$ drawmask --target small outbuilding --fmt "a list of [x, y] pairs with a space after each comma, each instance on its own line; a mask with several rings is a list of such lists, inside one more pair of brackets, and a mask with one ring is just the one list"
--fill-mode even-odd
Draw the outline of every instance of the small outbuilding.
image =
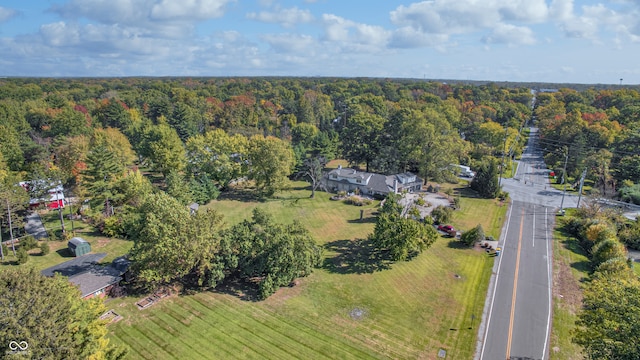
[[81, 256], [87, 254], [91, 252], [91, 245], [87, 241], [82, 238], [78, 237], [73, 237], [68, 243], [68, 248], [71, 253], [76, 257]]

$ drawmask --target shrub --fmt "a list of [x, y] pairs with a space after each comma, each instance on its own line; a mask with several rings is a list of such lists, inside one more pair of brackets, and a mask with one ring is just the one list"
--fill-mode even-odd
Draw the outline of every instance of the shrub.
[[49, 240], [54, 241], [60, 240], [59, 239], [56, 232], [55, 231], [50, 229], [51, 230], [47, 230], [47, 233]]
[[482, 227], [479, 223], [477, 226], [470, 230], [465, 232], [462, 234], [460, 239], [462, 243], [466, 244], [467, 246], [471, 246], [476, 242], [480, 241], [485, 240], [485, 235]]
[[41, 254], [42, 256], [49, 254], [50, 250], [50, 248], [47, 242], [41, 242], [39, 246]]
[[16, 253], [17, 259], [18, 264], [22, 264], [26, 263], [29, 259], [29, 256], [26, 249], [24, 247], [20, 246], [17, 251]]
[[32, 236], [31, 235], [24, 237], [20, 242], [20, 247], [25, 249], [25, 251], [28, 251], [37, 247], [37, 240]]
[[353, 205], [358, 206], [370, 205], [371, 204], [371, 200], [370, 199], [362, 198], [358, 196], [351, 196], [344, 199], [344, 203]]
[[3, 253], [5, 257], [6, 256], [9, 254], [9, 250], [7, 246], [8, 245], [2, 244], [0, 245], [2, 248], [2, 255]]
[[439, 205], [439, 206], [432, 210], [431, 216], [436, 224], [441, 224], [449, 222], [451, 220], [453, 213], [453, 209], [450, 209], [452, 208], [441, 205]]
[[425, 200], [421, 197], [419, 197], [414, 201], [416, 205], [423, 206], [425, 205]]
[[623, 245], [615, 239], [608, 239], [600, 242], [594, 245], [591, 252], [592, 254], [592, 265], [595, 269], [601, 264], [611, 259], [619, 257], [626, 257], [626, 252]]
[[101, 232], [105, 235], [111, 237], [116, 237], [121, 236], [124, 232], [123, 222], [121, 220], [119, 216], [115, 215], [104, 219], [104, 221]]
[[454, 199], [454, 205], [453, 205], [455, 209], [460, 209], [461, 207], [461, 200], [460, 196], [456, 196]]

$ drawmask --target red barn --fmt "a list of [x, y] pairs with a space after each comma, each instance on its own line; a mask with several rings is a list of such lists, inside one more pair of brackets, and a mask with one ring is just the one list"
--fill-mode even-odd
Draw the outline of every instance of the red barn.
[[[41, 198], [30, 198], [29, 205], [32, 209], [43, 205], [49, 209], [53, 209], [64, 208], [64, 196], [63, 192], [64, 190], [63, 186], [59, 183], [52, 183], [46, 184], [43, 180], [37, 181], [35, 185], [41, 188], [46, 188], [46, 195]], [[19, 183], [24, 189], [31, 193], [34, 187], [34, 182], [25, 181]]]

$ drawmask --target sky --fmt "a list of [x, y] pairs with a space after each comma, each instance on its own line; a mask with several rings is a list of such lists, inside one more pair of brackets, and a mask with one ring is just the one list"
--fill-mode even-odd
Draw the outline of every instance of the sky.
[[176, 76], [304, 76], [441, 79], [631, 85], [640, 84], [640, 0], [441, 0], [419, 1], [377, 0], [6, 0], [0, 1], [0, 76], [67, 77]]

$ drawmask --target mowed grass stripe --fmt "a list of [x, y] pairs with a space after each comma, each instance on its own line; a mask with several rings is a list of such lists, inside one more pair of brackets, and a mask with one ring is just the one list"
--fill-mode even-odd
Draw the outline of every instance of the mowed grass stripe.
[[[265, 330], [278, 334], [295, 342], [305, 346], [311, 353], [319, 353], [326, 357], [335, 357], [337, 351], [354, 358], [361, 358], [365, 353], [348, 345], [344, 347], [336, 348], [336, 340], [325, 335], [298, 323], [290, 323], [286, 318], [265, 310], [262, 306], [254, 306], [250, 315], [251, 320], [263, 325]], [[220, 299], [217, 303], [218, 305], [225, 306], [227, 311], [242, 316], [247, 316], [247, 314], [239, 311], [237, 305], [226, 299]], [[346, 349], [356, 350], [357, 354], [353, 354]]]
[[122, 343], [127, 344], [130, 350], [129, 358], [157, 359], [159, 357], [150, 351], [152, 349], [157, 350], [157, 348], [153, 342], [145, 336], [146, 335], [133, 326], [124, 325], [120, 327], [120, 330], [114, 338], [120, 339]]
[[[277, 330], [278, 322], [267, 324], [261, 322], [253, 316], [240, 311], [236, 311], [238, 307], [227, 306], [224, 301], [215, 301], [216, 309], [214, 311], [217, 315], [235, 323], [238, 327], [243, 329], [255, 337], [264, 340], [264, 342], [278, 348], [294, 357], [299, 357], [299, 353], [305, 353], [310, 349], [304, 344], [297, 341], [290, 336]], [[193, 299], [202, 306], [206, 306], [202, 298], [198, 297]]]
[[174, 329], [176, 326], [180, 326], [181, 322], [170, 315], [170, 311], [167, 306], [163, 311], [157, 311], [151, 319], [152, 323], [165, 332], [170, 334], [167, 338], [167, 345], [162, 349], [172, 357], [177, 358], [182, 358], [184, 353], [193, 353], [202, 358], [206, 358], [206, 352], [202, 352], [203, 347], [206, 347], [206, 342], [203, 341], [199, 341], [200, 337], [185, 337], [181, 335], [185, 334]]
[[[222, 320], [223, 325], [221, 330], [228, 336], [259, 354], [264, 358], [266, 353], [271, 354], [273, 359], [286, 358], [294, 357], [294, 353], [290, 350], [289, 346], [296, 347], [296, 344], [286, 344], [282, 342], [283, 338], [278, 338], [277, 341], [272, 337], [257, 334], [255, 328], [256, 322], [246, 322], [245, 316], [237, 317], [231, 316], [219, 303], [215, 303], [216, 306], [210, 307], [195, 296], [191, 296], [189, 300], [188, 306], [197, 311], [205, 310], [208, 318], [214, 316]], [[249, 339], [242, 334], [251, 335]], [[261, 351], [256, 350], [260, 347]], [[255, 341], [259, 339], [263, 341]]]
[[[185, 323], [179, 318], [188, 319], [189, 324], [185, 324], [190, 329], [190, 332], [183, 332], [178, 340], [186, 342], [182, 340], [187, 337], [196, 341], [200, 349], [203, 349], [204, 354], [204, 358], [213, 354], [220, 348], [226, 353], [235, 358], [238, 358], [240, 354], [245, 355], [241, 358], [260, 358], [262, 353], [252, 348], [242, 345], [241, 351], [235, 346], [228, 346], [232, 343], [239, 343], [236, 339], [230, 336], [222, 329], [223, 325], [214, 326], [203, 319], [201, 319], [184, 307], [184, 303], [181, 303], [176, 306], [171, 306], [166, 313], [180, 323]], [[186, 334], [197, 334], [197, 336], [190, 336]]]

